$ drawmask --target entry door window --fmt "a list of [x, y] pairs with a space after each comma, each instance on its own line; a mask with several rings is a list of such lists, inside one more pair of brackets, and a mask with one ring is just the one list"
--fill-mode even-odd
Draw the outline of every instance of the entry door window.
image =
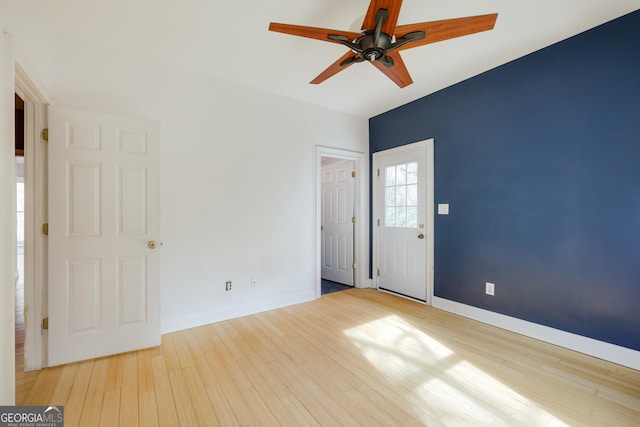
[[410, 162], [385, 167], [385, 226], [399, 228], [418, 228], [418, 166], [417, 162]]

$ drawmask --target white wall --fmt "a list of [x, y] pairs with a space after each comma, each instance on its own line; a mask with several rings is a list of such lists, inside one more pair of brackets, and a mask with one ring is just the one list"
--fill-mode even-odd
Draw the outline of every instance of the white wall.
[[15, 254], [16, 250], [15, 219], [15, 180], [14, 129], [13, 113], [14, 105], [13, 94], [14, 64], [10, 37], [0, 31], [0, 405], [13, 405], [15, 398], [15, 358], [14, 347], [15, 313], [14, 309], [15, 293]]
[[53, 39], [46, 29], [46, 16], [34, 16], [34, 12], [37, 12], [39, 5], [32, 1], [14, 1], [0, 0], [0, 30], [9, 33], [12, 37], [15, 58], [20, 61], [21, 65], [26, 67], [30, 70], [37, 70], [37, 76], [47, 88], [51, 83], [51, 64], [53, 56]]
[[[51, 91], [58, 105], [160, 120], [162, 124], [162, 258], [161, 287], [163, 332], [184, 328], [315, 298], [315, 145], [321, 145], [368, 153], [368, 122], [364, 119], [327, 110], [196, 74], [103, 50], [97, 50], [68, 39], [57, 38], [55, 44]], [[232, 291], [226, 292], [223, 287], [228, 279], [233, 283]], [[257, 287], [249, 288], [251, 276], [257, 277]]]

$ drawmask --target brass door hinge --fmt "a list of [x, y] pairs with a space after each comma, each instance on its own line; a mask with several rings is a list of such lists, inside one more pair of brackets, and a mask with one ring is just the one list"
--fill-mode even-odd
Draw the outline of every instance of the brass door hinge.
[[377, 271], [377, 275], [379, 278], [380, 274], [380, 270], [378, 267]]
[[352, 223], [355, 224], [356, 222], [356, 217], [352, 217]]
[[354, 171], [352, 171], [352, 178], [356, 178], [356, 172]]
[[44, 141], [48, 141], [49, 139], [48, 128], [46, 128], [42, 130], [42, 135], [41, 133], [42, 138]]
[[42, 329], [44, 330], [48, 330], [49, 322], [48, 316], [47, 318], [42, 319]]
[[357, 267], [356, 263], [352, 263], [352, 269], [354, 269], [354, 271]]
[[49, 227], [48, 223], [44, 223], [42, 226], [42, 232], [44, 235], [48, 235], [49, 233]]

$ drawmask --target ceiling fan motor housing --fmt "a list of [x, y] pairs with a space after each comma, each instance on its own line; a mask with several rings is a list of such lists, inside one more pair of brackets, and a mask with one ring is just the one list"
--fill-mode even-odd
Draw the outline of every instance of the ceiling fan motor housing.
[[360, 37], [354, 42], [362, 49], [358, 54], [363, 60], [372, 61], [378, 60], [384, 57], [386, 53], [386, 51], [392, 43], [392, 37], [381, 31], [376, 44], [376, 37], [375, 30], [364, 31], [364, 35]]

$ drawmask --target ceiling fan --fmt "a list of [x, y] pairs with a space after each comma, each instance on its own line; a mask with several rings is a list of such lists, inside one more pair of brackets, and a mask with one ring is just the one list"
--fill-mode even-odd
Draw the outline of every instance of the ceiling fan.
[[374, 65], [401, 88], [405, 87], [413, 82], [409, 73], [399, 53], [402, 50], [493, 29], [498, 13], [404, 25], [396, 25], [403, 0], [371, 0], [369, 7], [364, 19], [361, 33], [277, 23], [271, 22], [268, 30], [272, 31], [320, 40], [343, 45], [351, 49], [311, 81], [310, 84], [319, 84], [355, 63], [367, 61]]

